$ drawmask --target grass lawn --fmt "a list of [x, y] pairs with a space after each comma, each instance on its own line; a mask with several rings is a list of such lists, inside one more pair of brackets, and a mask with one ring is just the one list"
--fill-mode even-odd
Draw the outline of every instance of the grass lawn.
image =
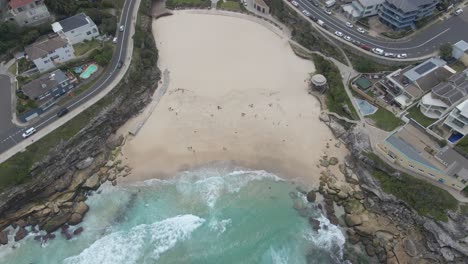
[[17, 73], [17, 64], [16, 62], [12, 64], [8, 69], [8, 70], [11, 74], [16, 75]]
[[[394, 195], [407, 203], [421, 215], [426, 216], [431, 216], [437, 220], [443, 221], [447, 221], [446, 210], [454, 210], [458, 207], [458, 203], [456, 199], [446, 191], [435, 186], [423, 180], [418, 179], [402, 172], [400, 177], [391, 176], [377, 169], [371, 174], [377, 179], [378, 179], [383, 190]], [[378, 156], [373, 153], [367, 153], [366, 156], [380, 164], [385, 164], [386, 168], [390, 170], [393, 170], [381, 160]]]
[[431, 119], [427, 117], [423, 114], [422, 113], [416, 104], [415, 106], [414, 106], [408, 110], [408, 114], [405, 116], [413, 119], [420, 124], [425, 127], [427, 127], [436, 121], [438, 120], [434, 119]]
[[166, 6], [171, 9], [173, 9], [177, 7], [207, 7], [211, 6], [211, 1], [209, 0], [167, 0], [166, 2]]
[[374, 121], [376, 126], [386, 131], [392, 131], [404, 123], [403, 121], [398, 118], [391, 112], [381, 107], [379, 107], [378, 111], [374, 114], [367, 117], [370, 118]]
[[100, 46], [100, 42], [96, 40], [90, 40], [92, 41], [87, 41], [73, 45], [74, 51], [75, 49], [75, 54], [76, 56], [80, 56]]
[[455, 71], [460, 72], [466, 69], [465, 65], [461, 62], [459, 61], [457, 61], [455, 62], [450, 65], [449, 66], [455, 70]]
[[239, 2], [237, 1], [228, 1], [224, 2], [221, 0], [219, 0], [217, 6], [218, 4], [218, 8], [219, 8], [231, 11], [241, 11], [241, 7]]

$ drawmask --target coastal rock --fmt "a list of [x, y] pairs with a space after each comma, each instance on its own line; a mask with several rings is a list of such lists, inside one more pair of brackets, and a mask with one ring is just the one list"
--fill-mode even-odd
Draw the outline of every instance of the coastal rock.
[[105, 166], [109, 168], [114, 166], [114, 161], [111, 160], [107, 161], [107, 162]]
[[338, 158], [334, 157], [331, 157], [329, 160], [329, 164], [333, 166], [334, 165], [338, 164], [339, 162]]
[[320, 166], [324, 167], [328, 167], [330, 165], [328, 160], [326, 159], [322, 159], [320, 162]]
[[26, 221], [23, 220], [23, 219], [19, 219], [21, 220], [16, 221], [16, 225], [20, 227], [21, 228], [23, 228], [27, 225]]
[[369, 244], [365, 246], [365, 250], [368, 256], [372, 256], [371, 257], [376, 255], [375, 248], [371, 245]]
[[85, 204], [87, 203], [81, 202], [80, 202], [76, 204], [74, 209], [74, 213], [81, 214], [79, 215], [84, 215], [89, 209], [88, 205]]
[[78, 228], [73, 231], [73, 235], [77, 235], [81, 234], [84, 230], [84, 228], [82, 227], [80, 227]]
[[316, 198], [316, 193], [313, 189], [311, 192], [310, 190], [307, 194], [307, 201], [310, 202], [315, 202]]
[[314, 231], [318, 231], [320, 228], [320, 221], [312, 217], [309, 217], [309, 222], [312, 227], [312, 228]]
[[347, 226], [352, 227], [357, 226], [362, 224], [362, 220], [360, 216], [358, 215], [356, 215], [346, 214], [345, 219], [345, 223], [346, 221]]
[[81, 161], [74, 166], [79, 170], [82, 170], [87, 168], [91, 166], [94, 160], [94, 158], [92, 157], [87, 157], [87, 158]]
[[348, 194], [344, 192], [340, 191], [342, 192], [340, 192], [337, 194], [338, 198], [342, 199], [343, 200], [348, 198]]
[[354, 192], [353, 195], [354, 198], [359, 200], [363, 200], [364, 198], [364, 196], [362, 192]]
[[1, 231], [0, 234], [0, 245], [4, 245], [8, 244], [8, 237], [6, 232], [5, 231]]
[[321, 112], [319, 116], [319, 119], [324, 122], [327, 123], [331, 122], [330, 121], [330, 118], [328, 114], [324, 112]]
[[115, 174], [111, 174], [108, 176], [108, 180], [112, 182], [112, 181], [116, 180], [116, 175]]
[[365, 225], [358, 225], [360, 226], [355, 226], [355, 230], [359, 235], [369, 237], [373, 236], [375, 230], [369, 226]]
[[83, 186], [83, 188], [86, 188], [94, 190], [98, 188], [99, 186], [99, 176], [98, 174], [94, 174], [89, 178], [87, 179]]
[[306, 207], [303, 201], [301, 200], [303, 199], [297, 199], [295, 200], [293, 205], [294, 209], [299, 210], [297, 211], [304, 209]]
[[69, 221], [70, 215], [69, 213], [62, 213], [60, 214], [55, 216], [48, 220], [42, 227], [42, 229], [49, 233], [51, 233], [55, 231], [61, 227], [63, 225]]
[[109, 167], [101, 167], [99, 170], [99, 174], [103, 175], [108, 174], [109, 170]]
[[414, 257], [418, 255], [418, 251], [414, 243], [411, 239], [405, 239], [403, 243], [403, 246], [406, 253], [410, 256]]
[[15, 242], [16, 242], [24, 238], [25, 236], [26, 238], [27, 233], [28, 233], [24, 227], [20, 227], [18, 231], [16, 233], [14, 238]]
[[52, 206], [52, 210], [54, 214], [58, 214], [60, 211], [60, 209], [56, 203], [53, 203]]
[[80, 223], [81, 222], [82, 222], [83, 217], [82, 215], [77, 213], [73, 213], [70, 217], [69, 221], [68, 219], [68, 224], [72, 225], [76, 225]]

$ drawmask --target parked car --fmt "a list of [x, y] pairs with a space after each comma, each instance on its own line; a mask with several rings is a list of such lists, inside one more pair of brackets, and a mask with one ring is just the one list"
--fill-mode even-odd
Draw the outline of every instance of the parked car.
[[36, 132], [36, 129], [33, 127], [32, 127], [28, 129], [22, 134], [23, 139], [24, 138], [26, 138], [30, 136]]
[[296, 7], [298, 7], [298, 3], [296, 1], [292, 1], [291, 4]]
[[395, 58], [396, 56], [396, 54], [388, 52], [385, 52], [384, 55], [386, 57]]
[[463, 13], [463, 9], [459, 8], [454, 11], [454, 15], [458, 16], [459, 15]]
[[123, 62], [120, 60], [117, 65], [117, 69], [121, 69], [123, 65]]
[[328, 9], [325, 9], [324, 12], [328, 15], [332, 15], [332, 11]]
[[363, 33], [364, 34], [366, 32], [363, 28], [359, 27], [358, 26], [357, 30], [359, 33]]
[[124, 31], [124, 25], [122, 25], [119, 27], [119, 31], [122, 32]]
[[350, 28], [353, 28], [353, 24], [349, 23], [351, 22], [346, 22], [346, 26]]
[[400, 53], [402, 54], [398, 54], [397, 57], [397, 58], [404, 59], [402, 58], [407, 58], [407, 54], [405, 53]]
[[319, 19], [315, 16], [311, 16], [309, 17], [312, 21], [317, 22], [318, 20]]
[[302, 12], [305, 16], [309, 17], [310, 15], [310, 14], [307, 10], [303, 10]]
[[343, 35], [344, 34], [339, 31], [335, 31], [335, 35], [339, 37], [342, 37]]
[[373, 47], [372, 52], [378, 55], [383, 55], [384, 54], [384, 50], [383, 50], [379, 48], [374, 48]]
[[325, 25], [324, 21], [323, 21], [319, 19], [318, 21], [317, 19], [317, 24], [323, 27], [325, 27]]
[[352, 40], [350, 36], [344, 36], [344, 39], [347, 41], [351, 42]]
[[319, 3], [316, 1], [312, 0], [311, 2], [315, 7], [319, 7]]
[[63, 108], [57, 112], [57, 117], [61, 117], [65, 115], [69, 112], [69, 109], [67, 108]]
[[361, 45], [360, 47], [365, 50], [367, 51], [371, 51], [371, 47], [370, 47], [366, 45]]
[[117, 43], [117, 37], [114, 37], [112, 42], [115, 44]]
[[352, 40], [352, 43], [357, 46], [361, 46], [361, 43], [360, 42], [356, 40]]

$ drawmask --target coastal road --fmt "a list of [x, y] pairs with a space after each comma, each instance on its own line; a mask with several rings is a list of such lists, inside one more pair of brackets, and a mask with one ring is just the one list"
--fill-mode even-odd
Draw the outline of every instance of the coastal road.
[[[454, 44], [460, 40], [464, 40], [468, 42], [468, 35], [467, 31], [468, 23], [468, 8], [464, 8], [464, 12], [458, 16], [452, 16], [445, 20], [420, 31], [408, 38], [403, 40], [390, 40], [371, 36], [365, 33], [359, 33], [355, 24], [353, 28], [347, 27], [343, 21], [332, 15], [327, 15], [324, 11], [324, 7], [317, 7], [307, 0], [294, 0], [300, 5], [294, 8], [299, 12], [306, 10], [313, 16], [323, 21], [328, 28], [327, 30], [332, 33], [339, 31], [357, 41], [372, 48], [380, 48], [387, 52], [396, 53], [404, 53], [408, 54], [408, 58], [417, 58], [432, 54], [439, 49], [440, 45], [447, 43]], [[311, 19], [310, 23], [314, 23]], [[349, 42], [346, 43], [353, 45]]]
[[[115, 46], [115, 50], [111, 62], [102, 76], [98, 79], [94, 85], [63, 107], [67, 107], [71, 111], [77, 108], [111, 84], [119, 75], [120, 71], [116, 65], [127, 56], [127, 49], [130, 41], [132, 41], [130, 34], [130, 28], [132, 24], [132, 16], [135, 6], [136, 0], [126, 0], [121, 15], [119, 26], [124, 24], [124, 31], [117, 33], [118, 40]], [[8, 104], [11, 104], [10, 99], [11, 98], [9, 82], [7, 83], [3, 78], [0, 74], [0, 96], [1, 100], [0, 119], [0, 153], [2, 153], [24, 140], [21, 134], [30, 127], [18, 127], [11, 123], [12, 116], [10, 110], [6, 111], [6, 107], [4, 103], [8, 99]], [[58, 119], [56, 115], [59, 109], [55, 109], [45, 113], [38, 120], [31, 124], [31, 127], [35, 127], [37, 131], [41, 130]], [[11, 109], [11, 105], [8, 107]]]

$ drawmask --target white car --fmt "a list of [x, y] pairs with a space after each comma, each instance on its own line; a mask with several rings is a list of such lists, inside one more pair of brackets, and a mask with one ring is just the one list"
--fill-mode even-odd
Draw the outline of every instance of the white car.
[[365, 31], [363, 28], [359, 27], [358, 26], [357, 30], [359, 33], [363, 33], [364, 35]]
[[379, 48], [374, 48], [373, 47], [372, 52], [378, 55], [383, 55], [384, 54], [384, 50], [383, 50]]
[[349, 23], [351, 22], [346, 22], [346, 26], [350, 28], [353, 28], [353, 24]]
[[310, 15], [310, 13], [308, 11], [304, 10], [302, 12], [305, 16], [309, 17]]
[[454, 11], [454, 15], [458, 16], [459, 15], [463, 13], [463, 9], [459, 8]]
[[298, 3], [296, 1], [292, 1], [291, 4], [296, 7], [298, 7]]
[[331, 15], [332, 14], [331, 10], [327, 9], [324, 11], [327, 15]]
[[24, 138], [26, 138], [30, 136], [36, 132], [36, 129], [33, 127], [32, 127], [28, 129], [22, 134], [23, 139]]
[[344, 39], [347, 41], [351, 42], [352, 40], [350, 36], [344, 36]]
[[393, 53], [387, 52], [386, 53], [385, 51], [384, 56], [387, 57], [395, 58], [397, 55]]
[[115, 44], [117, 43], [117, 37], [114, 37], [112, 42]]
[[124, 31], [124, 25], [121, 25], [119, 29], [121, 33], [122, 32]]
[[342, 37], [343, 35], [344, 34], [338, 31], [335, 31], [335, 35], [339, 37]]
[[402, 58], [407, 58], [407, 54], [405, 53], [401, 53], [403, 54], [399, 54], [398, 53], [397, 58], [404, 59]]

